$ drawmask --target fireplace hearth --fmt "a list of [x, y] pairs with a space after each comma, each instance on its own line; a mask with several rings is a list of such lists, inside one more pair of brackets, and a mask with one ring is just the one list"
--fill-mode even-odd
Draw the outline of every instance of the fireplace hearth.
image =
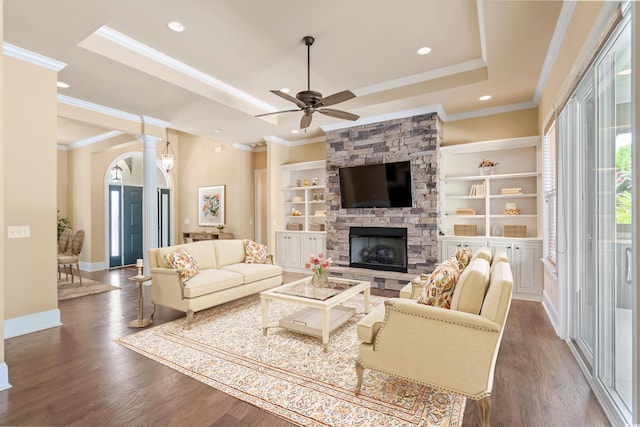
[[349, 231], [349, 267], [364, 268], [385, 271], [400, 272], [407, 273], [407, 228], [379, 227], [351, 227]]

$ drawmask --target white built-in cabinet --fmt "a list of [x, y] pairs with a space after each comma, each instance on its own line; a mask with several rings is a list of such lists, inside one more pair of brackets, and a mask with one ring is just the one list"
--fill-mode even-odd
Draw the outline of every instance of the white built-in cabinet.
[[282, 165], [283, 201], [283, 226], [284, 230], [276, 231], [276, 263], [289, 271], [311, 272], [304, 269], [304, 264], [308, 262], [311, 254], [317, 255], [326, 252], [326, 235], [325, 231], [326, 215], [325, 201], [326, 177], [325, 161], [313, 161], [301, 163]]
[[305, 271], [311, 273], [310, 270], [304, 270], [305, 263], [308, 262], [311, 254], [317, 255], [321, 253], [325, 254], [326, 242], [326, 233], [322, 232], [304, 232], [282, 231], [276, 231], [276, 263], [285, 269], [292, 271]]
[[[474, 250], [487, 244], [494, 249], [504, 248], [507, 252], [514, 276], [514, 298], [533, 300], [542, 300], [542, 237], [542, 186], [540, 136], [440, 147], [440, 216], [439, 220], [441, 260], [448, 258], [459, 247], [467, 246]], [[525, 237], [504, 237], [504, 225], [526, 225]], [[476, 233], [472, 236], [455, 235], [455, 225], [475, 225]], [[479, 166], [483, 159], [498, 163], [491, 174], [482, 176]], [[520, 215], [506, 215], [505, 209], [515, 204], [520, 211]], [[505, 189], [521, 188], [520, 194], [503, 194]], [[472, 192], [472, 186], [482, 191]]]
[[513, 298], [540, 301], [542, 297], [542, 265], [540, 260], [542, 256], [542, 239], [534, 238], [526, 238], [522, 239], [512, 238], [463, 237], [448, 236], [440, 238], [440, 245], [441, 249], [440, 260], [446, 259], [455, 253], [456, 249], [463, 247], [470, 247], [473, 251], [484, 246], [492, 247], [494, 254], [496, 249], [505, 249], [512, 269], [514, 281]]

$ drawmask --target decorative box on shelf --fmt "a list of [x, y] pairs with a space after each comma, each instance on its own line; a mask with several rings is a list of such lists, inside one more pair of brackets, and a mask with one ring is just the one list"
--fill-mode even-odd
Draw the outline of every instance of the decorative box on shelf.
[[296, 231], [302, 231], [303, 227], [303, 224], [299, 223], [288, 223], [287, 226], [287, 230]]
[[459, 236], [476, 236], [477, 234], [477, 226], [474, 224], [454, 224], [454, 235]]
[[317, 224], [313, 223], [309, 225], [310, 232], [311, 231], [325, 231], [325, 225], [323, 224]]
[[504, 236], [507, 237], [513, 237], [522, 238], [526, 237], [526, 225], [504, 225]]

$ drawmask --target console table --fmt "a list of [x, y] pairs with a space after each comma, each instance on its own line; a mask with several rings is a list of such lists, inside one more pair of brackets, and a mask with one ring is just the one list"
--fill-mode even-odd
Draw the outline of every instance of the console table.
[[233, 239], [233, 233], [217, 232], [183, 232], [183, 239], [184, 243], [188, 243], [190, 241], [194, 242], [197, 241], [206, 240], [229, 239]]

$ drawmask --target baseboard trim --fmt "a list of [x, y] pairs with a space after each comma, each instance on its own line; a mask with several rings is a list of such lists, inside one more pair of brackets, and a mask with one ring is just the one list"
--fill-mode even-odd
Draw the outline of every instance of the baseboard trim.
[[559, 320], [559, 316], [557, 311], [554, 305], [549, 298], [546, 292], [543, 292], [543, 299], [542, 304], [547, 316], [550, 321], [555, 332], [558, 337], [563, 338], [563, 335], [560, 330]]
[[86, 262], [80, 262], [79, 265], [81, 271], [86, 271], [90, 272], [99, 271], [105, 270], [109, 268], [106, 264], [105, 262], [98, 262], [94, 263]]
[[0, 362], [0, 391], [8, 389], [12, 387], [8, 380], [8, 367], [6, 363], [2, 362], [1, 364]]
[[59, 309], [56, 309], [8, 319], [4, 321], [4, 337], [6, 339], [59, 326], [61, 325], [60, 313]]

